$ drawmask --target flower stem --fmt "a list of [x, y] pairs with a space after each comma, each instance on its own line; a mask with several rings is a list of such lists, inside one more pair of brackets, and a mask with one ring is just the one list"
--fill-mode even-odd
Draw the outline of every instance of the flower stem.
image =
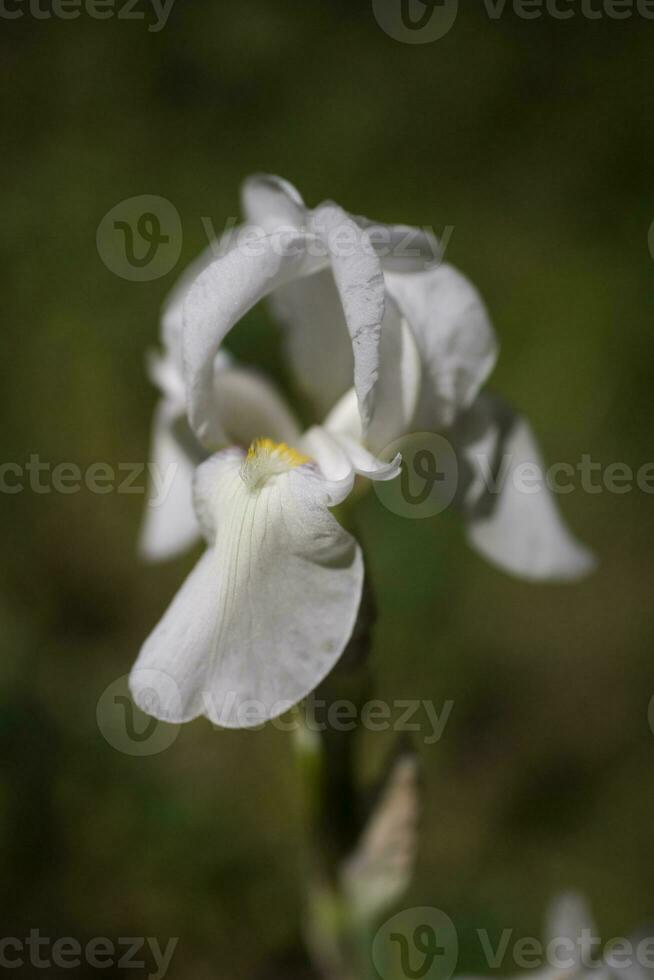
[[[358, 720], [372, 689], [370, 662], [372, 630], [377, 615], [371, 588], [366, 579], [358, 618], [351, 639], [338, 665], [313, 696], [305, 703], [303, 724], [297, 743], [306, 800], [309, 844], [307, 886], [308, 909], [307, 942], [314, 962], [326, 980], [362, 980], [346, 902], [342, 893], [339, 875], [343, 861], [353, 849], [362, 830], [362, 803], [356, 771], [357, 736], [360, 730]], [[341, 707], [348, 721], [334, 723]]]

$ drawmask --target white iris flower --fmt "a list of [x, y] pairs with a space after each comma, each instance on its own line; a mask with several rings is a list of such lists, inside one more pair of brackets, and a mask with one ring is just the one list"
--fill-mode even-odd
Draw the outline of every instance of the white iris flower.
[[[203, 715], [226, 727], [252, 727], [279, 715], [312, 691], [335, 665], [350, 638], [361, 598], [363, 566], [360, 548], [329, 511], [348, 497], [357, 475], [383, 481], [398, 475], [400, 459], [384, 462], [381, 450], [402, 435], [418, 430], [443, 431], [458, 451], [465, 480], [459, 497], [471, 543], [490, 560], [516, 574], [531, 578], [574, 578], [589, 570], [593, 559], [567, 532], [547, 492], [520, 496], [509, 479], [491, 500], [482, 467], [508, 451], [513, 465], [539, 457], [530, 429], [497, 399], [479, 390], [494, 366], [498, 348], [488, 316], [476, 289], [451, 266], [436, 263], [439, 247], [433, 236], [404, 226], [385, 226], [350, 216], [331, 202], [309, 211], [296, 190], [281, 178], [260, 176], [245, 182], [243, 198], [248, 224], [230, 233], [217, 260], [210, 249], [182, 279], [162, 315], [164, 354], [151, 360], [151, 375], [163, 394], [153, 422], [154, 463], [178, 469], [173, 491], [161, 506], [149, 509], [140, 543], [147, 557], [162, 558], [184, 549], [202, 532], [209, 547], [144, 645], [130, 680], [133, 695], [142, 708], [168, 721], [182, 722]], [[303, 433], [276, 389], [257, 374], [236, 365], [220, 346], [228, 333], [249, 309], [268, 296], [285, 328], [288, 352], [300, 381], [324, 422]]]

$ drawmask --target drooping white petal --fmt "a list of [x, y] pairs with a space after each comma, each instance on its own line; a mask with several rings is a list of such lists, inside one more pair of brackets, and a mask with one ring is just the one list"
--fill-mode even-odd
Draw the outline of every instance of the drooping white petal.
[[241, 198], [244, 213], [248, 222], [262, 229], [269, 234], [284, 226], [302, 228], [307, 222], [307, 210], [300, 194], [291, 183], [278, 176], [266, 174], [254, 174], [245, 180], [241, 189]]
[[201, 518], [212, 543], [145, 644], [132, 673], [130, 684], [136, 703], [163, 720], [182, 722], [203, 714], [221, 726], [250, 728], [283, 713], [313, 690], [337, 662], [351, 634], [361, 597], [363, 566], [359, 547], [328, 512], [326, 490], [315, 466], [290, 462], [285, 469], [283, 446], [280, 455], [260, 459], [229, 451], [217, 454], [200, 467], [195, 491]]
[[[545, 467], [530, 425], [497, 397], [484, 391], [470, 411], [471, 418], [463, 417], [452, 435], [455, 443], [468, 426], [479, 435], [471, 442], [459, 441], [458, 450], [463, 471], [468, 470], [468, 478], [477, 488], [475, 495], [465, 494], [464, 511], [468, 539], [471, 545], [492, 563], [518, 577], [537, 580], [575, 580], [587, 574], [596, 566], [592, 553], [572, 536], [560, 516], [552, 493], [547, 484]], [[488, 457], [487, 446], [495, 447], [494, 457]], [[485, 431], [489, 433], [485, 439], [478, 434]]]
[[148, 561], [159, 561], [172, 558], [188, 549], [200, 539], [201, 535], [192, 500], [192, 481], [197, 462], [185, 450], [176, 433], [176, 428], [185, 425], [185, 418], [168, 402], [162, 399], [155, 410], [151, 439], [148, 496], [139, 541], [139, 552]]
[[213, 385], [213, 360], [225, 336], [236, 322], [257, 302], [275, 289], [293, 279], [317, 270], [324, 261], [307, 253], [307, 235], [299, 232], [254, 237], [249, 244], [236, 243], [226, 255], [210, 265], [193, 284], [185, 300], [183, 344], [189, 420], [200, 441], [207, 442], [212, 409]]
[[324, 204], [311, 213], [311, 228], [327, 248], [352, 344], [354, 360], [354, 381], [364, 434], [367, 430], [374, 409], [375, 391], [379, 373], [381, 329], [385, 304], [384, 281], [380, 262], [371, 245], [366, 231], [361, 229], [341, 208], [333, 204]]
[[493, 368], [497, 357], [497, 342], [485, 307], [477, 291], [465, 277], [450, 265], [444, 264], [423, 272], [401, 274], [396, 272], [385, 273], [386, 288], [411, 326], [422, 359], [425, 375], [419, 410], [419, 424], [437, 429], [452, 425], [459, 411], [469, 406]]

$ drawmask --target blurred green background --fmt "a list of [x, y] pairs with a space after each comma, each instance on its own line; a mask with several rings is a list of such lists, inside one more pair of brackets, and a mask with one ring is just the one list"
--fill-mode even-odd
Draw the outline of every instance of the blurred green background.
[[[467, 6], [446, 38], [423, 46], [399, 43], [380, 30], [369, 2], [250, 2], [238, 4], [177, 0], [165, 29], [154, 34], [139, 20], [2, 20], [0, 39], [5, 176], [1, 191], [3, 329], [2, 460], [117, 464], [146, 460], [155, 392], [144, 376], [143, 352], [158, 341], [158, 309], [180, 270], [206, 245], [202, 216], [219, 228], [238, 211], [238, 184], [252, 171], [278, 172], [295, 182], [311, 205], [326, 197], [380, 220], [455, 227], [447, 255], [481, 288], [503, 346], [493, 384], [530, 416], [549, 460], [644, 463], [652, 459], [653, 264], [647, 233], [654, 217], [652, 60], [654, 21], [618, 20], [488, 18], [482, 5]], [[110, 682], [127, 673], [141, 644], [195, 559], [144, 568], [135, 553], [143, 495], [39, 494], [28, 491], [2, 497], [0, 716], [3, 935], [93, 936], [180, 936], [170, 977], [229, 980], [265, 976], [298, 936], [304, 876], [300, 800], [290, 743], [282, 733], [220, 733], [203, 720], [184, 727], [170, 749], [150, 758], [129, 757], [108, 744], [96, 724], [97, 701]], [[567, 520], [600, 557], [600, 571], [582, 586], [550, 587], [518, 583], [487, 566], [466, 547], [455, 513], [413, 522], [391, 515], [371, 493], [359, 507], [360, 534], [381, 609], [374, 652], [378, 697], [453, 699], [456, 705], [441, 743], [419, 747], [426, 787], [418, 874], [404, 904], [444, 908], [460, 926], [462, 972], [482, 967], [471, 938], [478, 927], [539, 935], [546, 903], [561, 888], [578, 887], [590, 898], [604, 938], [626, 931], [654, 911], [654, 737], [647, 720], [654, 689], [652, 589], [653, 500], [641, 492], [588, 495], [579, 490], [560, 501]], [[175, 270], [152, 282], [132, 283], [110, 272], [96, 252], [96, 229], [108, 209], [140, 193], [163, 195], [179, 210], [183, 227], [182, 257]], [[267, 310], [257, 307], [233, 336], [232, 348], [285, 382], [278, 335]], [[367, 736], [361, 765], [371, 775], [393, 736]], [[98, 975], [84, 967], [67, 975]]]

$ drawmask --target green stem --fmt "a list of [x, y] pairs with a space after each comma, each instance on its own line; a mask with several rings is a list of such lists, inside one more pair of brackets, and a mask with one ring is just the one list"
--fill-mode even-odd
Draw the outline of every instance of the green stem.
[[[337, 667], [305, 705], [302, 724], [297, 740], [297, 748], [305, 794], [309, 845], [308, 892], [309, 916], [308, 939], [314, 961], [327, 980], [362, 980], [359, 955], [354, 943], [345, 902], [340, 889], [339, 870], [344, 859], [354, 848], [362, 828], [361, 801], [356, 770], [356, 753], [361, 711], [370, 695], [372, 684], [370, 666], [371, 636], [376, 612], [371, 590], [366, 580], [358, 618], [351, 639]], [[351, 716], [357, 724], [344, 726], [328, 724], [335, 702], [347, 702]], [[321, 710], [312, 710], [318, 704]]]

